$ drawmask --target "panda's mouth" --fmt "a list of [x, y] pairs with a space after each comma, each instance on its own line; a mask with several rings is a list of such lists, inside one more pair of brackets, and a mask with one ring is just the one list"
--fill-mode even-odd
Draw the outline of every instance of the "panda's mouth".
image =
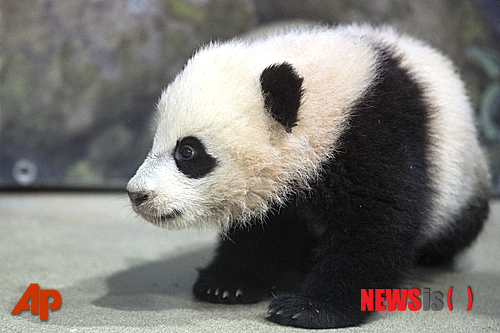
[[182, 211], [181, 211], [177, 209], [173, 209], [170, 213], [164, 214], [160, 216], [160, 220], [163, 222], [167, 221], [172, 220], [182, 215]]

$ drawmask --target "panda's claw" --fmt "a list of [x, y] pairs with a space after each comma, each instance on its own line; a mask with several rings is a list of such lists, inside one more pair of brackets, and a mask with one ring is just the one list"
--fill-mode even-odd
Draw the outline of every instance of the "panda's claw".
[[209, 267], [200, 271], [200, 274], [192, 289], [195, 298], [201, 301], [214, 303], [233, 304], [247, 304], [256, 303], [270, 296], [271, 289], [271, 284], [264, 281], [259, 277], [249, 278], [247, 272], [242, 276], [221, 270], [218, 265], [213, 268]]
[[329, 304], [317, 299], [291, 294], [284, 294], [279, 296], [270, 303], [267, 319], [272, 322], [287, 326], [291, 326], [316, 329], [352, 326], [358, 322], [357, 318], [352, 318], [344, 316], [340, 316], [338, 312]]
[[264, 291], [260, 291], [256, 293], [251, 292], [246, 289], [240, 288], [209, 287], [208, 286], [204, 287], [193, 288], [194, 297], [200, 300], [213, 303], [236, 304], [247, 304], [254, 303], [258, 302], [267, 297], [269, 293]]
[[276, 308], [270, 308], [268, 311], [268, 315], [271, 315], [276, 314], [277, 310]]

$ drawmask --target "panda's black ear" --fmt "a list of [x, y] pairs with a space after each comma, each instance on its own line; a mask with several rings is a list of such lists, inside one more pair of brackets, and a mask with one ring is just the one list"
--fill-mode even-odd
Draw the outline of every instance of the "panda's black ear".
[[266, 109], [270, 112], [271, 116], [283, 126], [289, 134], [298, 121], [297, 116], [298, 110], [300, 106], [303, 93], [302, 85], [303, 79], [300, 77], [291, 64], [285, 62], [281, 64], [274, 64], [264, 69], [260, 77], [261, 88], [264, 99]]

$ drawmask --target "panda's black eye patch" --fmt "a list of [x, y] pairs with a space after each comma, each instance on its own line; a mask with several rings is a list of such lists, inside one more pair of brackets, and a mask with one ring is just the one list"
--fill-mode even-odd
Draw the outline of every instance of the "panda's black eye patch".
[[215, 158], [206, 152], [205, 146], [203, 144], [198, 138], [191, 136], [178, 140], [173, 155], [178, 169], [189, 178], [193, 178], [195, 179], [202, 178], [213, 170], [217, 164], [217, 162]]

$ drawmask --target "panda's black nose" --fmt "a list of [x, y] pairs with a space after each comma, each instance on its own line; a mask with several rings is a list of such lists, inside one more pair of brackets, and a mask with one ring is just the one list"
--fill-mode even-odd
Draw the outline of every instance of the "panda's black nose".
[[128, 192], [127, 190], [130, 200], [135, 204], [133, 205], [138, 206], [148, 199], [148, 194], [147, 194], [143, 192]]

